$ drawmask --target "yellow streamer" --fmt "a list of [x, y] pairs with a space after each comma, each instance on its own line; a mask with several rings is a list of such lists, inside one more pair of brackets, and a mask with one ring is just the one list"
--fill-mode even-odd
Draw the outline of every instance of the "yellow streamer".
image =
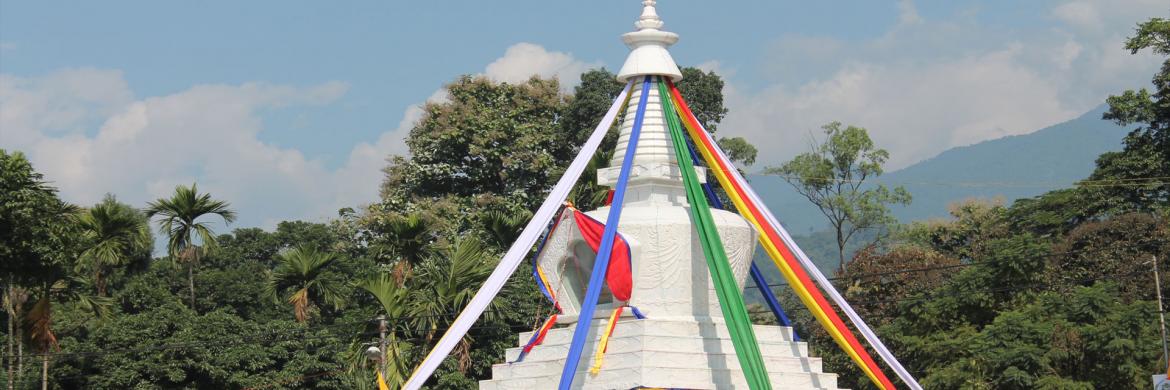
[[[764, 232], [764, 226], [761, 221], [757, 221], [747, 207], [744, 200], [734, 190], [728, 172], [723, 171], [710, 151], [702, 147], [696, 147], [697, 151], [701, 153], [707, 163], [709, 170], [713, 172], [729, 197], [740, 211], [740, 215], [748, 220], [756, 229], [759, 234], [759, 240], [766, 252], [794, 290], [802, 302], [810, 311], [817, 320], [827, 331], [840, 348], [848, 354], [851, 358], [879, 388], [884, 388], [877, 377], [845, 339], [843, 335], [829, 319], [827, 315], [810, 294], [806, 286], [801, 283], [792, 269], [772, 242]], [[702, 135], [698, 133], [703, 130], [695, 128], [691, 121], [683, 120], [684, 125], [692, 138], [698, 140]], [[678, 107], [684, 104], [672, 95], [672, 99]]]
[[536, 267], [538, 278], [539, 276], [540, 281], [544, 286], [546, 290], [555, 302], [557, 299], [556, 292], [551, 284], [548, 280], [542, 268], [538, 264]]
[[379, 390], [389, 390], [390, 388], [388, 384], [386, 382], [380, 370], [377, 374], [377, 382]]
[[614, 309], [607, 324], [605, 332], [603, 332], [595, 354], [594, 362], [590, 369], [590, 373], [595, 375], [599, 373], [603, 362], [603, 358], [607, 348], [609, 339], [616, 325], [617, 321], [624, 307], [619, 307]]

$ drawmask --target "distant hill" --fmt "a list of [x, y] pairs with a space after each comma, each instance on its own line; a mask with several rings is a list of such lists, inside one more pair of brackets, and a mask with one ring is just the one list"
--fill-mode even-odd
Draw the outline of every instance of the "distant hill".
[[[903, 185], [915, 197], [911, 206], [895, 208], [894, 213], [902, 222], [947, 217], [947, 204], [970, 198], [1002, 198], [1007, 204], [1017, 199], [1036, 196], [1051, 190], [1068, 187], [1092, 173], [1096, 158], [1102, 153], [1121, 149], [1121, 142], [1128, 130], [1100, 118], [1106, 107], [1102, 106], [1075, 119], [1022, 135], [1011, 136], [947, 150], [934, 157], [880, 177], [874, 182], [892, 186]], [[822, 213], [779, 177], [754, 174], [747, 176], [752, 185], [813, 261], [828, 275], [833, 275], [838, 264], [834, 240]], [[783, 279], [762, 251], [757, 251], [756, 258], [770, 283], [780, 283]], [[749, 302], [759, 302], [759, 295], [749, 290], [747, 295]]]
[[[1106, 107], [1102, 106], [1075, 119], [1022, 135], [1011, 136], [947, 150], [934, 157], [880, 177], [874, 182], [891, 186], [903, 185], [913, 196], [915, 201], [908, 207], [895, 208], [894, 213], [903, 222], [947, 216], [947, 204], [969, 198], [1003, 198], [1005, 202], [1038, 195], [1054, 189], [1065, 188], [1086, 177], [1093, 171], [1095, 159], [1102, 153], [1121, 149], [1121, 142], [1128, 130], [1100, 118]], [[749, 175], [750, 182], [768, 205], [794, 235], [801, 236], [827, 228], [823, 215], [789, 185], [777, 176]]]

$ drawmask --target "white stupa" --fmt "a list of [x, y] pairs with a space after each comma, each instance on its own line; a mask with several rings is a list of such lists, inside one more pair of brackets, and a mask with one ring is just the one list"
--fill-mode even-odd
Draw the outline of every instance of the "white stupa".
[[[657, 89], [649, 90], [649, 97], [619, 229], [632, 247], [634, 289], [629, 304], [640, 309], [646, 319], [634, 319], [627, 309], [615, 327], [599, 374], [588, 373], [602, 329], [617, 302], [603, 289], [580, 367], [573, 388], [596, 389], [672, 388], [679, 389], [748, 389], [723, 318], [700, 243], [690, 217], [679, 164], [669, 138]], [[480, 381], [480, 389], [556, 389], [564, 366], [577, 316], [595, 255], [581, 237], [571, 218], [567, 218], [549, 239], [538, 262], [550, 280], [563, 309], [556, 328], [520, 362], [493, 365], [492, 380]], [[621, 37], [632, 50], [617, 77], [620, 81], [634, 80], [629, 108], [621, 126], [621, 135], [610, 168], [598, 171], [599, 184], [615, 184], [631, 131], [643, 75], [664, 76], [678, 82], [683, 76], [666, 48], [678, 41], [678, 35], [661, 30], [664, 24], [655, 11], [655, 1], [643, 1], [643, 10], [635, 25], [637, 30]], [[837, 375], [822, 373], [821, 359], [808, 357], [807, 344], [793, 341], [792, 328], [775, 326], [754, 326], [764, 361], [775, 389], [836, 389]], [[738, 285], [743, 286], [756, 244], [756, 233], [746, 220], [731, 212], [712, 210]], [[506, 361], [515, 361], [532, 333], [521, 333], [516, 348], [508, 349]], [[609, 210], [608, 206], [586, 213], [604, 223]], [[681, 169], [699, 169], [686, 162]]]

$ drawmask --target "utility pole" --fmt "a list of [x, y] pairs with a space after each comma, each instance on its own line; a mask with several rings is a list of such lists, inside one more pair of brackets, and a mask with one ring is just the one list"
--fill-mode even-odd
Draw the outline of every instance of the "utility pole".
[[1158, 260], [1156, 255], [1152, 255], [1153, 271], [1154, 273], [1158, 304], [1158, 308], [1160, 319], [1160, 329], [1164, 353], [1164, 359], [1166, 359], [1168, 365], [1170, 365], [1170, 348], [1168, 348], [1167, 343], [1165, 321], [1165, 312], [1163, 306], [1163, 301], [1160, 284], [1160, 278], [1158, 270]]
[[[379, 360], [379, 365], [378, 369], [384, 379], [386, 376], [386, 364], [385, 359], [387, 352], [386, 336], [387, 330], [387, 319], [385, 315], [379, 315], [378, 319], [379, 323], [379, 350], [381, 355]], [[1163, 340], [1165, 341], [1165, 335], [1163, 332]]]

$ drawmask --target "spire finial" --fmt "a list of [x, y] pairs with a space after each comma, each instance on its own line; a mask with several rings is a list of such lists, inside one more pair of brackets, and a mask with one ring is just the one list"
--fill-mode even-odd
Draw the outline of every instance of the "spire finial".
[[635, 27], [639, 30], [652, 29], [660, 29], [663, 27], [664, 23], [657, 14], [655, 9], [656, 1], [654, 0], [644, 0], [642, 3], [644, 7], [641, 15], [635, 23]]
[[664, 24], [655, 10], [656, 0], [643, 0], [643, 11], [635, 23], [636, 30], [622, 35], [622, 40], [632, 50], [617, 77], [619, 81], [624, 82], [636, 76], [647, 75], [667, 76], [676, 82], [682, 79], [681, 73], [668, 51], [667, 48], [677, 42], [679, 38], [677, 34], [661, 30]]

